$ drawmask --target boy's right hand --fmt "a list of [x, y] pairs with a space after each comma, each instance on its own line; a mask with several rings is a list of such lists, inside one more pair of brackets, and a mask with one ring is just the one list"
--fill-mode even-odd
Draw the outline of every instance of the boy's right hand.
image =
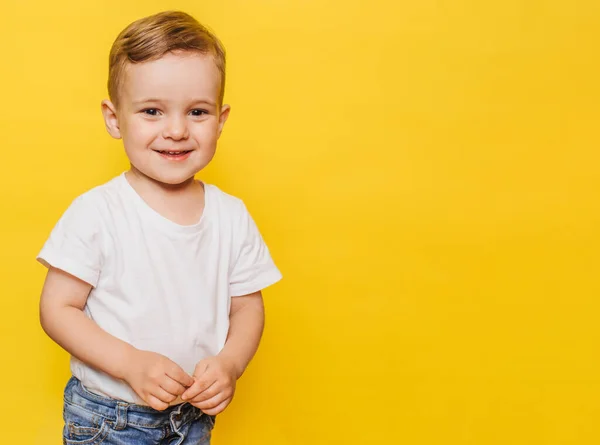
[[170, 402], [174, 401], [179, 396], [190, 386], [194, 383], [194, 379], [189, 375], [177, 364], [161, 354], [134, 349], [131, 353], [130, 360], [126, 367], [123, 378], [132, 388], [148, 405], [157, 410], [161, 411], [169, 407]]

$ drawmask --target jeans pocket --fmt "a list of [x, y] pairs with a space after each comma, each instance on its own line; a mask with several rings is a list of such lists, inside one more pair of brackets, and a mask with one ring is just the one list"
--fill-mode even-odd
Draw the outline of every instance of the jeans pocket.
[[64, 417], [65, 423], [63, 431], [63, 445], [98, 445], [106, 440], [111, 429], [112, 423], [105, 418], [74, 406], [66, 405], [64, 412]]

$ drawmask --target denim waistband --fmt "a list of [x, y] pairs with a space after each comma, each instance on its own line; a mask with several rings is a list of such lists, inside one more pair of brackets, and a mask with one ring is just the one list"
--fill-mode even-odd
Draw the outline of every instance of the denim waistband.
[[98, 395], [87, 390], [76, 377], [71, 377], [65, 388], [64, 399], [66, 403], [76, 406], [99, 415], [113, 422], [119, 427], [127, 425], [134, 425], [151, 428], [161, 426], [172, 422], [176, 425], [183, 425], [201, 416], [201, 411], [187, 402], [172, 406], [163, 411], [158, 411], [148, 406], [134, 404]]

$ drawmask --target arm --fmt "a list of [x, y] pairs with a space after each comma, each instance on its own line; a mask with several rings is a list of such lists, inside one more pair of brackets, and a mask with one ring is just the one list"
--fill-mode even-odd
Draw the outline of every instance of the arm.
[[138, 350], [129, 344], [107, 333], [82, 312], [91, 289], [91, 285], [59, 269], [50, 267], [42, 291], [40, 303], [40, 320], [42, 327], [49, 337], [71, 354], [87, 364], [116, 378], [126, 380], [144, 401], [156, 409], [163, 409], [189, 386], [193, 383], [193, 379], [167, 358], [158, 354]]
[[42, 292], [40, 303], [40, 322], [47, 335], [68, 352], [82, 361], [116, 378], [124, 379], [124, 365], [133, 348], [128, 344], [112, 336], [104, 331], [82, 312], [91, 289], [91, 285], [59, 269], [52, 268], [48, 271]]
[[235, 390], [236, 382], [241, 376], [258, 349], [264, 326], [264, 307], [261, 291], [251, 294], [232, 298], [229, 318], [230, 326], [225, 346], [217, 356], [208, 358], [199, 362], [194, 373], [195, 382], [182, 396], [182, 400], [188, 400], [195, 406], [210, 415], [215, 415], [223, 411], [232, 400]]
[[240, 378], [257, 351], [264, 328], [264, 306], [261, 291], [249, 295], [232, 298], [229, 320], [230, 320], [230, 326], [226, 343], [219, 355], [231, 361], [236, 371], [236, 379]]

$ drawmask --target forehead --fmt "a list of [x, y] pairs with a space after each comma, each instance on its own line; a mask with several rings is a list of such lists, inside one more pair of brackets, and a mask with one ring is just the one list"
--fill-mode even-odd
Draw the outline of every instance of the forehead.
[[219, 96], [220, 86], [220, 74], [212, 55], [205, 55], [198, 53], [178, 53], [168, 53], [156, 60], [133, 64], [129, 62], [124, 69], [122, 89], [123, 100], [133, 100], [145, 97], [154, 97], [158, 99], [177, 101], [184, 101], [191, 97], [201, 97], [214, 100]]

